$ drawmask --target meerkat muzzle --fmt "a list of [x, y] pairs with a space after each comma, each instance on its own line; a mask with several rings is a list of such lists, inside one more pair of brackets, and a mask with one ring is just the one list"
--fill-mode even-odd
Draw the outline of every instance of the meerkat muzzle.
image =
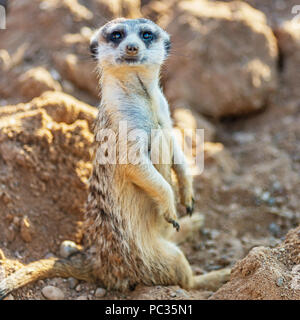
[[130, 56], [136, 56], [138, 54], [139, 50], [139, 48], [137, 44], [128, 44], [126, 47], [126, 54]]

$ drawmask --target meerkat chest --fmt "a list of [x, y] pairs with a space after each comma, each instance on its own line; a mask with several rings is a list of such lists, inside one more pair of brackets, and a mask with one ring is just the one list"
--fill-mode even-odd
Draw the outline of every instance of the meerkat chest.
[[150, 106], [154, 121], [154, 126], [158, 129], [171, 129], [172, 127], [172, 123], [170, 115], [169, 108], [168, 104], [163, 94], [160, 89], [157, 89], [151, 96], [151, 104]]
[[152, 161], [160, 172], [162, 168], [166, 169], [166, 167], [161, 167], [161, 165], [171, 164], [172, 160], [173, 151], [172, 136], [172, 124], [170, 116], [169, 109], [167, 102], [161, 91], [159, 90], [151, 101], [151, 107], [153, 119], [151, 135], [151, 157]]

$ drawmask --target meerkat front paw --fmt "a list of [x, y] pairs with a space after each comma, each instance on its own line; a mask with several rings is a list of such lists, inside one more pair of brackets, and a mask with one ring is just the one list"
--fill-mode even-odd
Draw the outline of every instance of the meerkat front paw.
[[172, 224], [174, 228], [179, 232], [180, 226], [177, 220], [177, 216], [175, 202], [174, 196], [173, 192], [170, 191], [169, 196], [164, 199], [164, 203], [160, 206], [160, 212], [161, 214], [165, 219], [168, 223]]
[[180, 225], [177, 220], [177, 216], [175, 207], [176, 206], [172, 205], [166, 210], [163, 215], [165, 219], [168, 223], [172, 224], [176, 231], [179, 231], [180, 227]]
[[186, 209], [186, 213], [191, 216], [194, 210], [194, 205], [195, 201], [194, 198], [194, 194], [192, 182], [192, 178], [190, 177], [186, 177], [185, 179], [185, 183], [181, 186], [180, 191], [180, 195], [181, 203]]
[[178, 232], [180, 229], [180, 225], [176, 220], [170, 219], [169, 219], [165, 217], [166, 221], [169, 223], [171, 223], [176, 230]]

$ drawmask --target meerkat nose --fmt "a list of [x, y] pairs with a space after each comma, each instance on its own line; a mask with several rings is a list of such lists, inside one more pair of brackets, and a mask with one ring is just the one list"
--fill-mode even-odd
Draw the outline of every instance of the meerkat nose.
[[137, 54], [139, 50], [139, 48], [137, 44], [128, 44], [126, 47], [126, 52], [127, 54], [132, 56], [137, 55]]
[[95, 40], [93, 40], [90, 44], [90, 48], [91, 56], [95, 59], [97, 59], [98, 47], [98, 42]]

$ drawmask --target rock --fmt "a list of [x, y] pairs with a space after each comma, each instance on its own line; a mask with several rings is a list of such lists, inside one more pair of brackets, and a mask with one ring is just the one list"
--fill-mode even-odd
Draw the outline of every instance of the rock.
[[29, 220], [27, 216], [26, 216], [22, 218], [20, 225], [20, 231], [21, 237], [24, 241], [29, 243], [30, 242], [32, 241], [32, 236], [34, 232], [33, 229], [33, 227]]
[[43, 92], [48, 91], [60, 91], [62, 90], [61, 86], [59, 82], [55, 81], [50, 73], [44, 68], [40, 67], [36, 67], [29, 70], [24, 74], [19, 77], [20, 90], [23, 96], [29, 99], [40, 96]]
[[278, 53], [276, 39], [266, 21], [265, 15], [244, 2], [236, 1], [228, 3], [222, 2], [194, 1], [180, 1], [174, 9], [161, 18], [161, 23], [173, 37], [174, 54], [170, 59], [167, 69], [166, 94], [171, 103], [185, 103], [204, 114], [216, 117], [245, 114], [265, 107], [271, 95], [277, 87], [277, 63]]
[[[88, 60], [82, 60], [79, 56], [72, 53], [60, 54], [62, 53], [58, 53], [53, 55], [54, 60], [55, 64], [61, 75], [79, 88], [83, 90], [87, 91], [91, 94], [96, 98], [100, 97], [99, 96], [98, 80], [97, 75], [95, 71], [95, 64]], [[85, 45], [88, 46], [88, 41]]]
[[64, 294], [61, 289], [58, 288], [53, 286], [47, 286], [42, 289], [42, 293], [46, 299], [51, 300], [63, 300], [64, 298]]
[[47, 253], [45, 256], [45, 259], [48, 259], [55, 258], [55, 255], [54, 254], [50, 252], [51, 253]]
[[190, 298], [189, 297], [189, 296], [185, 290], [181, 289], [178, 289], [174, 292], [176, 292], [176, 295], [180, 296], [186, 299]]
[[72, 277], [71, 277], [69, 278], [68, 279], [69, 287], [70, 289], [74, 289], [77, 285], [79, 282], [78, 280]]
[[300, 81], [299, 67], [300, 63], [300, 22], [289, 21], [284, 23], [278, 27], [274, 31], [278, 41], [278, 45], [282, 56], [281, 74], [282, 80], [282, 85], [284, 88], [286, 96], [294, 98], [299, 101], [300, 95], [299, 89]]
[[280, 287], [282, 287], [284, 283], [284, 278], [280, 277], [279, 277], [276, 282], [276, 285]]
[[95, 297], [100, 298], [104, 297], [106, 294], [106, 289], [102, 288], [97, 288], [95, 292]]
[[79, 249], [76, 243], [75, 243], [72, 241], [66, 240], [62, 242], [60, 246], [60, 256], [64, 258], [67, 258], [72, 254], [79, 251]]
[[300, 300], [300, 275], [299, 271], [300, 259], [300, 227], [292, 230], [288, 233], [284, 242], [275, 248], [259, 247], [253, 248], [245, 258], [237, 262], [232, 271], [231, 277], [230, 281], [219, 289], [210, 299], [235, 300], [237, 299], [242, 300], [280, 300], [284, 299], [295, 300]]
[[77, 292], [81, 291], [82, 289], [81, 285], [79, 284], [78, 284], [75, 289]]

